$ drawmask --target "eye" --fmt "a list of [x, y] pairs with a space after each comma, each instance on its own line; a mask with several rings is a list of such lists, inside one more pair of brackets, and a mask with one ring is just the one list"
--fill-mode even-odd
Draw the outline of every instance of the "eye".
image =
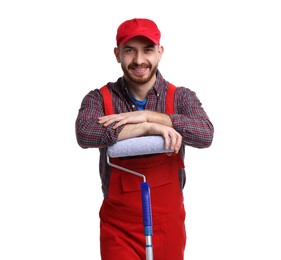
[[127, 54], [133, 53], [133, 49], [131, 48], [126, 48], [125, 51], [125, 53], [129, 53]]
[[154, 48], [145, 48], [145, 52], [147, 53], [151, 53], [154, 52]]

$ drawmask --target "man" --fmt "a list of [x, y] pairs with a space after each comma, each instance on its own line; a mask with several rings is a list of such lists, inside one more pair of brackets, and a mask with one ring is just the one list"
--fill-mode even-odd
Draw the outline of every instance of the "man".
[[[175, 89], [173, 100], [169, 101], [166, 97], [169, 84], [162, 76], [158, 69], [158, 65], [162, 57], [164, 50], [160, 43], [161, 34], [156, 24], [148, 19], [134, 19], [123, 22], [118, 28], [116, 37], [117, 45], [113, 50], [117, 61], [121, 65], [124, 75], [115, 82], [107, 84], [111, 98], [104, 99], [99, 88], [89, 92], [83, 100], [76, 122], [76, 134], [79, 145], [83, 148], [95, 147], [100, 149], [100, 174], [104, 198], [100, 211], [100, 238], [101, 256], [103, 260], [145, 259], [145, 240], [143, 231], [139, 184], [139, 178], [110, 167], [106, 161], [106, 153], [107, 147], [114, 144], [120, 140], [146, 135], [161, 135], [165, 141], [165, 148], [171, 147], [175, 152], [171, 154], [161, 154], [112, 159], [116, 164], [144, 174], [151, 186], [151, 194], [153, 229], [153, 252], [155, 260], [180, 260], [184, 258], [184, 253], [186, 238], [184, 222], [185, 214], [182, 192], [185, 184], [185, 174], [183, 162], [185, 145], [200, 148], [206, 148], [211, 145], [213, 137], [213, 127], [199, 100], [194, 92], [184, 87], [179, 87]], [[105, 115], [105, 107], [111, 102], [114, 114]], [[171, 102], [174, 110], [167, 110]]]

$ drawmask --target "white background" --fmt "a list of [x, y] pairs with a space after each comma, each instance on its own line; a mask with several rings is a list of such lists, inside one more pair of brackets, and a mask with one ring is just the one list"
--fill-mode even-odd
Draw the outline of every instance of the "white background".
[[175, 84], [188, 87], [196, 92], [215, 127], [215, 138], [211, 148], [202, 150], [188, 147], [186, 156], [187, 182], [184, 192], [187, 215], [186, 223], [187, 235], [186, 260], [218, 260], [281, 259], [281, 226], [280, 107], [281, 41], [280, 37], [281, 11], [277, 0], [255, 1], [247, 0], [225, 1], [221, 0], [159, 1], [67, 1], [63, 0], [35, 1], [4, 1], [0, 3], [0, 82], [1, 86], [0, 101], [1, 174], [0, 181], [0, 259], [58, 260], [99, 259], [99, 224], [98, 213], [102, 198], [98, 169], [98, 151], [94, 149], [81, 149], [76, 142], [74, 124], [82, 99], [89, 91], [121, 76], [122, 72], [113, 55], [117, 25], [127, 19], [138, 17], [145, 17], [155, 20], [162, 33], [162, 44], [166, 50], [160, 64], [160, 71], [166, 79]]

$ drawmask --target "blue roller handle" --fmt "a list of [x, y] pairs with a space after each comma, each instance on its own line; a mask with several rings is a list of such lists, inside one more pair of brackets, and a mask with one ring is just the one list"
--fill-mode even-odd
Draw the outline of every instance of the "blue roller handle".
[[151, 208], [150, 191], [150, 187], [148, 183], [146, 182], [142, 182], [141, 185], [142, 204], [143, 219], [144, 229], [144, 235], [147, 236], [152, 236], [152, 223]]

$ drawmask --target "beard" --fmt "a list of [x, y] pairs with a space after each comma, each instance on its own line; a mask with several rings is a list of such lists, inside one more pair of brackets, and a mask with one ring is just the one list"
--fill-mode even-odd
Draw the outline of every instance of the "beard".
[[158, 63], [157, 65], [153, 67], [150, 65], [145, 64], [141, 64], [141, 66], [144, 66], [151, 69], [150, 74], [147, 76], [146, 77], [142, 76], [136, 76], [131, 74], [129, 70], [131, 68], [129, 67], [133, 67], [137, 66], [134, 64], [130, 64], [128, 67], [129, 69], [127, 69], [122, 63], [121, 66], [125, 76], [132, 82], [138, 84], [144, 84], [150, 81], [152, 78], [156, 73], [158, 69]]

